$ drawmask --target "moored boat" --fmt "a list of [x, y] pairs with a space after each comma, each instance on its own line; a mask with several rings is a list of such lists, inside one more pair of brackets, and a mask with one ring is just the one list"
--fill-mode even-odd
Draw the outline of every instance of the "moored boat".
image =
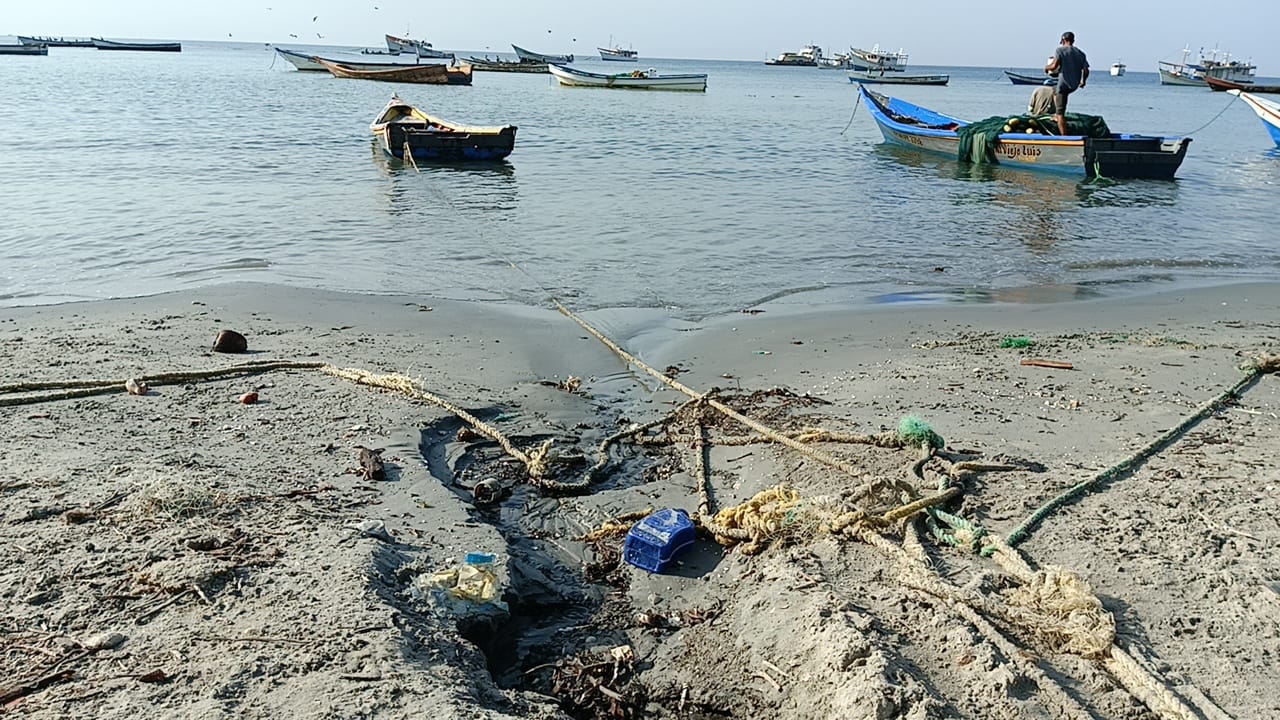
[[1127, 67], [1124, 63], [1117, 61], [1110, 66], [1110, 76], [1119, 77], [1125, 74]]
[[1267, 85], [1243, 84], [1209, 77], [1204, 79], [1206, 83], [1213, 91], [1245, 90], [1252, 94], [1280, 94], [1280, 85]]
[[[326, 56], [320, 56], [279, 47], [274, 47], [275, 51], [300, 71], [327, 72], [327, 70], [318, 60], [323, 60], [360, 70], [373, 70], [412, 67], [431, 63], [423, 63], [415, 56], [411, 55], [405, 60], [366, 60], [354, 58], [349, 59]], [[439, 65], [443, 63], [433, 63]]]
[[45, 45], [49, 47], [80, 47], [89, 48], [94, 47], [93, 40], [86, 38], [72, 38], [37, 36], [17, 36], [20, 43], [26, 45]]
[[848, 73], [851, 82], [862, 84], [891, 84], [943, 86], [949, 83], [949, 74], [886, 74], [885, 71], [869, 72], [853, 70]]
[[1249, 106], [1262, 121], [1276, 145], [1280, 148], [1280, 103], [1254, 96], [1251, 92], [1247, 92], [1237, 89], [1229, 89], [1226, 91], [1245, 101]]
[[46, 56], [48, 55], [48, 46], [41, 44], [0, 44], [0, 55]]
[[487, 127], [462, 125], [428, 115], [394, 95], [371, 124], [370, 128], [385, 153], [402, 161], [407, 151], [412, 161], [439, 162], [496, 161], [506, 158], [513, 150], [517, 127], [512, 125]]
[[797, 52], [784, 52], [774, 58], [769, 58], [764, 61], [766, 65], [777, 66], [817, 67], [822, 54], [821, 48], [815, 45], [807, 45]]
[[884, 70], [893, 72], [904, 71], [907, 65], [908, 55], [901, 49], [896, 53], [880, 51], [877, 43], [870, 51], [857, 48], [850, 48], [850, 63], [853, 69], [869, 72]]
[[512, 44], [511, 46], [518, 57], [521, 61], [541, 63], [554, 63], [567, 64], [574, 62], [574, 56], [571, 54], [545, 54], [533, 52]]
[[[1056, 123], [1029, 116], [1020, 117], [1015, 129], [1013, 119], [992, 118], [996, 123], [993, 137], [973, 132], [981, 127], [990, 127], [990, 120], [975, 124], [872, 91], [860, 85], [859, 92], [887, 142], [969, 161], [970, 155], [961, 158], [962, 134], [971, 147], [981, 144], [982, 158], [1015, 167], [1061, 171], [1091, 177], [1172, 179], [1184, 157], [1191, 138], [1150, 136], [1111, 133], [1101, 118], [1069, 114], [1067, 118], [1090, 130], [1091, 134], [1069, 135], [1029, 134], [1022, 129], [1025, 122], [1033, 131], [1056, 132]], [[1000, 122], [1011, 129], [1004, 133]]]
[[321, 64], [335, 77], [347, 79], [355, 79], [424, 84], [472, 85], [472, 66], [464, 64], [455, 67], [437, 63], [428, 63], [411, 66], [365, 70], [315, 57], [313, 59]]
[[91, 42], [96, 49], [101, 50], [169, 52], [181, 52], [181, 44], [177, 42], [122, 42], [112, 41], [100, 38], [91, 38]]
[[1014, 85], [1045, 85], [1052, 84], [1057, 81], [1048, 75], [1042, 74], [1038, 76], [1017, 73], [1010, 70], [1004, 70], [1003, 72]]
[[636, 62], [638, 58], [638, 51], [631, 49], [624, 49], [619, 46], [608, 47], [610, 48], [597, 47], [601, 60], [608, 61]]
[[1221, 52], [1215, 47], [1208, 55], [1201, 49], [1199, 63], [1189, 63], [1188, 59], [1190, 52], [1189, 48], [1184, 48], [1182, 60], [1178, 62], [1166, 61], [1158, 61], [1158, 69], [1161, 84], [1167, 85], [1204, 87], [1207, 85], [1206, 79], [1210, 77], [1242, 84], [1250, 83], [1256, 72], [1256, 66], [1248, 62], [1232, 60], [1230, 53]]
[[514, 61], [498, 59], [468, 57], [464, 60], [476, 71], [497, 72], [530, 73], [545, 74], [549, 72], [548, 63], [533, 61]]
[[407, 53], [415, 54], [419, 57], [424, 58], [447, 59], [451, 60], [455, 57], [453, 53], [435, 50], [430, 42], [385, 34], [385, 40], [388, 50], [394, 54]]
[[588, 72], [562, 65], [551, 64], [548, 69], [561, 86], [598, 87], [628, 89], [690, 91], [705, 91], [707, 82], [707, 74], [679, 74], [663, 75], [652, 69], [645, 71], [637, 70], [629, 73], [605, 74]]

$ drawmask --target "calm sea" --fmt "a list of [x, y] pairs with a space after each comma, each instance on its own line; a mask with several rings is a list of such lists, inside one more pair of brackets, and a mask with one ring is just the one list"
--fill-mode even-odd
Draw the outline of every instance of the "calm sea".
[[[0, 197], [0, 306], [147, 294], [243, 280], [361, 292], [542, 303], [548, 289], [577, 308], [661, 307], [688, 318], [736, 310], [764, 301], [802, 305], [912, 301], [1015, 301], [1066, 300], [1224, 281], [1280, 278], [1280, 249], [1274, 226], [1280, 157], [1258, 119], [1240, 102], [1209, 90], [1161, 87], [1145, 66], [1117, 79], [1101, 71], [1073, 101], [1073, 110], [1103, 115], [1114, 131], [1193, 135], [1191, 149], [1175, 181], [1083, 181], [1027, 171], [959, 166], [955, 161], [887, 147], [843, 72], [766, 66], [762, 63], [642, 59], [638, 67], [710, 74], [706, 94], [558, 88], [548, 76], [477, 73], [472, 87], [392, 85], [296, 71], [264, 45], [187, 42], [179, 55], [53, 48], [45, 58], [0, 57], [0, 134], [5, 182]], [[469, 124], [516, 124], [521, 129], [509, 163], [486, 167], [414, 169], [381, 156], [367, 126], [394, 91], [430, 113]], [[949, 87], [897, 89], [905, 99], [969, 119], [1022, 112], [1032, 89], [1009, 84], [998, 68], [917, 68], [952, 73]], [[631, 69], [596, 59], [579, 66], [602, 71]]]

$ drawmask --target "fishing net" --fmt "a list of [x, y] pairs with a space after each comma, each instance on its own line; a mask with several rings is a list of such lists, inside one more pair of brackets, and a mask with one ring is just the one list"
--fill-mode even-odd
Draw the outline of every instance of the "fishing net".
[[[959, 137], [958, 156], [960, 160], [980, 164], [996, 164], [995, 147], [1002, 133], [1013, 132], [1025, 132], [1028, 128], [1034, 135], [1057, 135], [1057, 124], [1052, 118], [1044, 116], [1019, 115], [1014, 116], [995, 116], [972, 123], [957, 130]], [[1068, 113], [1066, 117], [1067, 135], [1087, 136], [1093, 138], [1102, 138], [1110, 135], [1110, 131], [1102, 116]]]

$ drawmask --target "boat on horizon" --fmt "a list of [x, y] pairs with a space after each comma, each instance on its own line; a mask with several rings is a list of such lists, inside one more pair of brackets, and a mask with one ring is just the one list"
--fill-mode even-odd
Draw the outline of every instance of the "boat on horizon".
[[513, 151], [517, 129], [515, 125], [497, 126], [474, 126], [458, 124], [432, 116], [414, 107], [393, 94], [390, 101], [371, 123], [370, 128], [385, 154], [403, 161], [407, 152], [411, 162], [489, 162], [503, 160]]
[[548, 63], [544, 62], [521, 60], [514, 61], [499, 59], [468, 57], [464, 61], [471, 65], [474, 71], [544, 74], [548, 73]]
[[466, 63], [455, 67], [439, 63], [427, 63], [409, 66], [364, 70], [352, 66], [321, 59], [313, 56], [313, 60], [317, 61], [335, 77], [346, 79], [356, 79], [423, 84], [472, 85], [472, 66]]
[[1002, 71], [1014, 85], [1047, 85], [1055, 83], [1056, 79], [1045, 74], [1038, 76], [1022, 74], [1009, 70]]
[[282, 57], [292, 64], [298, 71], [323, 72], [328, 71], [318, 60], [324, 60], [360, 70], [374, 70], [407, 67], [414, 67], [427, 64], [438, 65], [443, 63], [422, 63], [416, 55], [410, 55], [408, 60], [366, 60], [354, 57], [350, 59], [327, 56], [322, 56], [276, 46], [274, 50]]
[[[1086, 177], [1171, 179], [1183, 160], [1191, 138], [1116, 134], [1108, 130], [1098, 136], [1030, 134], [1020, 128], [1006, 131], [996, 122], [993, 137], [970, 131], [982, 139], [994, 162], [1013, 167], [1064, 172]], [[960, 157], [962, 129], [973, 123], [878, 93], [860, 84], [859, 96], [866, 104], [887, 143], [951, 157], [959, 161], [969, 160]], [[1057, 126], [1051, 119], [1023, 116], [1033, 131], [1056, 132]], [[980, 122], [979, 127], [989, 126], [992, 121], [1001, 121], [1003, 116]], [[1003, 123], [1006, 129], [1013, 123], [1012, 119]]]
[[1280, 103], [1270, 100], [1255, 96], [1251, 93], [1238, 89], [1228, 89], [1227, 92], [1245, 101], [1247, 105], [1251, 108], [1263, 123], [1274, 142], [1280, 148]]
[[436, 50], [430, 42], [385, 34], [385, 40], [388, 50], [394, 54], [411, 53], [423, 58], [447, 59], [451, 60], [455, 59], [454, 53]]
[[19, 43], [17, 44], [0, 44], [0, 55], [41, 56], [48, 56], [48, 46], [41, 44], [31, 44]]
[[181, 52], [181, 44], [177, 42], [124, 42], [112, 41], [100, 38], [91, 38], [91, 42], [96, 49], [101, 50], [136, 51], [167, 52]]
[[1166, 85], [1207, 87], [1206, 78], [1210, 77], [1242, 84], [1250, 84], [1257, 68], [1251, 62], [1232, 60], [1230, 53], [1224, 52], [1220, 53], [1216, 46], [1208, 55], [1201, 49], [1198, 63], [1188, 63], [1190, 52], [1189, 47], [1183, 49], [1183, 56], [1180, 62], [1158, 61], [1158, 69], [1161, 84]]
[[528, 62], [543, 63], [554, 63], [567, 64], [574, 62], [574, 55], [570, 54], [549, 54], [537, 53], [512, 44], [511, 46], [520, 60]]
[[1216, 91], [1243, 90], [1253, 94], [1280, 94], [1280, 85], [1266, 85], [1244, 84], [1208, 77], [1205, 80], [1210, 89]]
[[549, 64], [549, 71], [561, 86], [593, 87], [625, 89], [683, 91], [706, 91], [707, 74], [680, 74], [662, 75], [654, 69], [633, 71], [629, 73], [609, 74], [594, 73], [580, 70], [563, 65]]
[[1125, 74], [1127, 67], [1123, 62], [1117, 61], [1110, 66], [1110, 75], [1114, 77], [1119, 77]]
[[635, 62], [638, 60], [638, 51], [631, 49], [624, 49], [619, 46], [613, 46], [608, 48], [600, 47], [597, 48], [602, 61], [612, 61]]
[[817, 67], [822, 54], [821, 47], [811, 44], [804, 46], [799, 52], [784, 52], [774, 58], [765, 59], [764, 64], [772, 66], [786, 66]]
[[882, 70], [889, 72], [905, 71], [909, 55], [901, 49], [895, 53], [881, 51], [876, 43], [871, 50], [866, 50], [850, 47], [850, 62], [852, 69], [867, 72], [876, 72]]
[[85, 48], [94, 47], [93, 41], [88, 38], [72, 38], [37, 36], [19, 36], [17, 38], [22, 45], [45, 45], [49, 47], [83, 47]]
[[848, 73], [849, 80], [854, 83], [867, 84], [888, 84], [945, 86], [949, 83], [949, 74], [886, 74], [884, 70], [872, 72], [853, 70]]

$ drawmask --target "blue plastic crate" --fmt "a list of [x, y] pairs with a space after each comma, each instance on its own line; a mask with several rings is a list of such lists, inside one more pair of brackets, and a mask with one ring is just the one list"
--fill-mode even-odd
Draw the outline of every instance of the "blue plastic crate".
[[625, 561], [637, 567], [656, 573], [664, 572], [677, 555], [694, 543], [696, 533], [692, 522], [684, 510], [676, 509], [662, 509], [651, 514], [633, 526], [625, 539], [623, 556]]

